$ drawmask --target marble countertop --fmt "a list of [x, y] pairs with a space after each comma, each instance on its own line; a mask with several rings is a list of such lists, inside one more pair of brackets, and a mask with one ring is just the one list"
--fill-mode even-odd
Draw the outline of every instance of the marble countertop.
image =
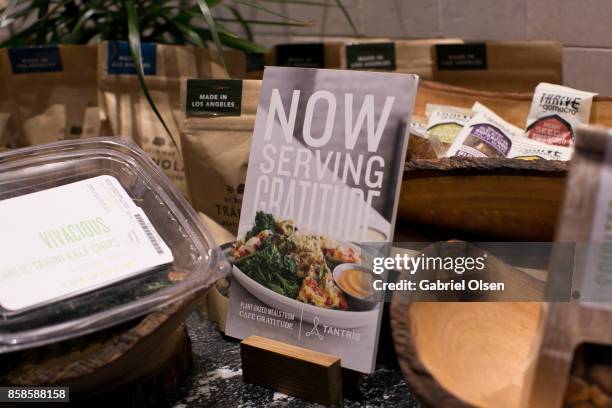
[[[219, 407], [227, 408], [238, 407], [247, 407], [278, 406], [295, 408], [315, 406], [315, 404], [261, 387], [243, 383], [242, 377], [239, 342], [224, 338], [217, 329], [215, 324], [201, 319], [194, 315], [188, 320], [188, 328], [192, 343], [194, 359], [191, 373], [177, 389], [172, 397], [172, 408]], [[420, 406], [411, 393], [398, 367], [380, 367], [374, 373], [363, 378], [356, 396], [342, 401], [340, 407], [380, 407], [384, 406], [416, 408]]]

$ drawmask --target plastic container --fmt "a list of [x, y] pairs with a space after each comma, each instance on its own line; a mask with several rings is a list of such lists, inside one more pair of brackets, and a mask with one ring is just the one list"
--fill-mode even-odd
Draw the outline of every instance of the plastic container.
[[27, 194], [102, 175], [114, 176], [138, 206], [142, 208], [157, 231], [172, 251], [174, 258], [172, 269], [182, 280], [169, 279], [168, 269], [150, 272], [71, 298], [19, 313], [0, 311], [0, 354], [51, 343], [97, 331], [147, 314], [167, 304], [178, 301], [207, 288], [230, 271], [230, 264], [194, 211], [170, 181], [144, 152], [131, 142], [116, 137], [65, 141], [0, 153], [0, 200]]

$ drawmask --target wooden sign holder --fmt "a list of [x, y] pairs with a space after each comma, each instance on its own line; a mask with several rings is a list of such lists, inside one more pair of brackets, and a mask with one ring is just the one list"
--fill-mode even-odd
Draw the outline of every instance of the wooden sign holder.
[[360, 376], [357, 372], [342, 369], [339, 357], [319, 352], [258, 336], [249, 336], [241, 342], [241, 351], [243, 378], [244, 382], [258, 385], [296, 397], [326, 405], [331, 405], [341, 401], [345, 395], [353, 393], [357, 388]]

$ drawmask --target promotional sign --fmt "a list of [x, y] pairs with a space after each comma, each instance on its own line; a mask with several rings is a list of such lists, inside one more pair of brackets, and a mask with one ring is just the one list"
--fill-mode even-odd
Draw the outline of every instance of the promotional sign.
[[384, 243], [392, 239], [407, 142], [407, 134], [418, 84], [418, 76], [402, 74], [272, 67], [266, 68], [258, 107], [236, 246], [232, 250], [234, 265], [226, 334], [240, 338], [255, 334], [339, 356], [344, 367], [367, 373], [374, 369], [379, 323], [382, 306], [372, 287], [371, 281], [376, 277], [369, 264], [368, 243]]

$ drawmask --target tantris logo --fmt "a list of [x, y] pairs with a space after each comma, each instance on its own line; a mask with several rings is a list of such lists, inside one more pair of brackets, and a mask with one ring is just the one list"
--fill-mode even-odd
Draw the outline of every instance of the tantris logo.
[[540, 99], [540, 107], [545, 110], [557, 112], [568, 113], [574, 115], [578, 113], [580, 106], [582, 98], [575, 96], [567, 96], [559, 94], [549, 93], [543, 93]]

